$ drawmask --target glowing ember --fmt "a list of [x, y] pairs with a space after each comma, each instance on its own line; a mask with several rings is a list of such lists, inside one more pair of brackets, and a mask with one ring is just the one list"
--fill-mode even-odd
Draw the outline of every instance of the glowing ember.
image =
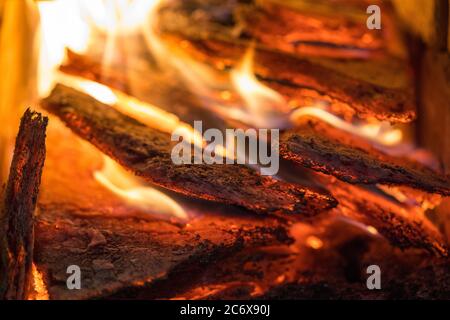
[[317, 237], [315, 236], [308, 236], [306, 240], [307, 245], [312, 248], [317, 250], [323, 247], [323, 241]]
[[375, 235], [379, 234], [378, 233], [378, 231], [375, 227], [371, 226], [367, 226], [367, 231], [372, 234]]
[[104, 166], [101, 171], [96, 171], [94, 174], [95, 179], [102, 185], [115, 194], [125, 200], [128, 204], [132, 206], [150, 213], [155, 213], [169, 218], [171, 217], [175, 217], [181, 220], [187, 220], [188, 216], [181, 206], [179, 205], [172, 199], [163, 193], [153, 188], [144, 185], [132, 175], [125, 171], [123, 168], [108, 157], [104, 156]]
[[282, 274], [278, 276], [275, 281], [276, 283], [280, 284], [284, 282], [285, 282], [286, 278], [286, 275]]

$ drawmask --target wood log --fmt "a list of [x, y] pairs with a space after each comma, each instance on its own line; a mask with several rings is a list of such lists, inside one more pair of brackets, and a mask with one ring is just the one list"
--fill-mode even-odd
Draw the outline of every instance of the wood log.
[[[192, 299], [196, 300], [261, 299], [372, 299], [417, 298], [421, 296], [431, 298], [443, 298], [448, 296], [448, 264], [446, 259], [429, 257], [421, 252], [412, 250], [403, 252], [391, 247], [384, 239], [372, 237], [360, 229], [351, 224], [341, 220], [327, 219], [314, 227], [296, 223], [291, 230], [296, 242], [289, 246], [285, 245], [244, 249], [240, 252], [205, 267], [202, 273], [192, 276], [187, 282], [181, 277], [173, 277], [160, 283], [158, 287], [149, 289], [139, 288], [122, 292], [109, 298], [118, 299]], [[366, 281], [367, 277], [366, 267], [376, 263], [383, 271], [382, 290], [367, 290]], [[311, 238], [322, 242], [322, 247], [311, 248]], [[433, 270], [437, 278], [432, 278]]]
[[[286, 55], [258, 48], [255, 52], [254, 65], [254, 72], [262, 83], [274, 89], [284, 96], [291, 103], [301, 105], [305, 98], [305, 90], [313, 91], [320, 102], [324, 101], [330, 103], [337, 114], [349, 117], [356, 116], [363, 119], [372, 118], [394, 122], [410, 122], [416, 117], [413, 92], [411, 88], [391, 88], [372, 83], [362, 79], [357, 79], [323, 65], [315, 63], [308, 59]], [[183, 49], [198, 61], [206, 63], [219, 69], [235, 68], [242, 58], [248, 47], [234, 43], [215, 40], [197, 40], [189, 38], [170, 35], [164, 38], [166, 42], [178, 46], [182, 45]]]
[[197, 165], [193, 164], [175, 165], [171, 158], [171, 151], [174, 144], [170, 139], [170, 135], [145, 126], [87, 95], [65, 86], [57, 85], [49, 97], [43, 100], [42, 105], [49, 111], [55, 114], [76, 133], [92, 143], [106, 154], [116, 160], [122, 165], [148, 181], [177, 192], [197, 198], [229, 204], [237, 205], [262, 214], [272, 213], [277, 214], [297, 214], [305, 216], [311, 216], [335, 206], [337, 202], [329, 195], [302, 186], [281, 182], [267, 176], [262, 176], [245, 166], [220, 164], [206, 165]]
[[436, 193], [446, 196], [450, 196], [450, 177], [437, 173], [421, 164], [405, 157], [398, 157], [390, 156], [379, 150], [363, 139], [335, 128], [320, 120], [311, 118], [303, 119], [297, 128], [284, 132], [280, 138], [280, 155], [284, 158], [304, 166], [336, 177], [346, 182], [357, 184], [372, 184], [403, 185], [419, 189], [429, 193]]
[[27, 299], [30, 288], [31, 278], [31, 270], [33, 258], [34, 234], [34, 216], [46, 151], [45, 146], [46, 128], [48, 119], [28, 109], [22, 118], [16, 141], [9, 177], [2, 199], [0, 210], [0, 299]]
[[293, 53], [315, 56], [326, 56], [336, 58], [350, 58], [363, 59], [381, 54], [385, 44], [382, 31], [367, 30], [365, 7], [320, 4], [304, 1], [300, 2], [272, 1], [261, 0], [244, 2], [207, 0], [189, 0], [187, 1], [173, 1], [162, 6], [158, 14], [159, 25], [166, 31], [182, 30], [191, 35], [201, 35], [205, 38], [228, 38], [237, 41], [245, 41], [251, 38], [260, 46]]
[[356, 13], [352, 16], [343, 13], [339, 14], [329, 15], [308, 11], [307, 5], [301, 10], [295, 10], [291, 7], [270, 1], [257, 1], [256, 7], [245, 7], [238, 12], [238, 21], [242, 29], [242, 33], [267, 47], [291, 53], [327, 56], [337, 58], [367, 58], [372, 56], [381, 55], [386, 44], [383, 38], [383, 30], [369, 30], [366, 25], [365, 8], [361, 10], [354, 9], [359, 15], [359, 19], [355, 18]]
[[[181, 79], [172, 73], [168, 74], [157, 68], [148, 57], [143, 57], [139, 58], [134, 56], [127, 61], [127, 72], [125, 73], [114, 65], [107, 67], [102, 64], [101, 58], [77, 54], [70, 50], [67, 50], [67, 60], [59, 69], [64, 73], [85, 78], [108, 86], [121, 91], [140, 100], [154, 105], [176, 115], [180, 120], [193, 126], [194, 121], [201, 119], [205, 128], [213, 128], [226, 129], [225, 122], [205, 106], [205, 102], [210, 100], [206, 97], [200, 97], [196, 94], [191, 92], [181, 80]], [[146, 80], [142, 82], [142, 74], [146, 74]], [[127, 43], [134, 40], [127, 39]]]
[[[186, 224], [172, 223], [169, 219], [163, 220], [152, 214], [130, 204], [101, 185], [94, 178], [94, 172], [103, 166], [103, 154], [93, 146], [82, 140], [59, 123], [56, 118], [51, 121], [48, 134], [49, 149], [42, 180], [42, 191], [38, 202], [39, 212], [36, 224], [35, 264], [42, 274], [50, 299], [86, 299], [107, 297], [128, 290], [141, 290], [153, 288], [161, 281], [172, 278], [175, 273], [186, 279], [200, 275], [206, 265], [248, 247], [263, 245], [288, 244], [292, 242], [285, 225], [277, 219], [248, 213], [235, 207], [193, 200], [171, 193], [165, 193], [179, 203], [190, 217]], [[81, 290], [71, 290], [67, 288], [66, 281], [69, 276], [66, 272], [69, 265], [78, 265], [81, 270]], [[154, 210], [158, 211], [157, 203]]]
[[[150, 287], [162, 279], [169, 278], [175, 273], [183, 273], [186, 278], [200, 272], [205, 264], [241, 250], [243, 246], [257, 245], [263, 243], [275, 243], [289, 239], [283, 229], [275, 224], [245, 215], [233, 214], [218, 215], [213, 213], [192, 220], [187, 227], [178, 227], [163, 221], [147, 221], [139, 219], [120, 219], [107, 217], [83, 218], [74, 216], [74, 209], [66, 206], [53, 208], [42, 206], [43, 212], [36, 226], [36, 265], [42, 273], [51, 299], [80, 299], [101, 298], [123, 290], [142, 286]], [[68, 290], [66, 283], [68, 276], [67, 269], [71, 264], [81, 267], [81, 290]], [[93, 214], [97, 209], [91, 208]]]
[[347, 217], [355, 221], [359, 221], [365, 225], [374, 227], [378, 233], [382, 235], [394, 246], [402, 249], [415, 248], [423, 249], [438, 257], [444, 257], [448, 256], [449, 250], [448, 245], [445, 239], [438, 229], [426, 218], [422, 212], [416, 212], [407, 206], [390, 201], [382, 196], [376, 194], [371, 190], [366, 190], [360, 187], [354, 186], [323, 175], [320, 179], [324, 182], [334, 196], [338, 198], [340, 202], [338, 208], [334, 211], [338, 215]]

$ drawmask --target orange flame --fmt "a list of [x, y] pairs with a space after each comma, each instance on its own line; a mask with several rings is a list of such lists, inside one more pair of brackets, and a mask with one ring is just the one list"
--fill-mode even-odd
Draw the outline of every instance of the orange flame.
[[188, 215], [180, 205], [168, 196], [161, 192], [153, 188], [146, 186], [111, 159], [108, 157], [104, 156], [104, 165], [102, 169], [94, 172], [94, 177], [99, 183], [112, 192], [126, 201], [130, 205], [146, 212], [155, 213], [164, 217], [174, 217], [185, 222], [188, 218]]
[[[122, 113], [127, 115], [152, 128], [171, 134], [175, 131], [182, 136], [184, 140], [201, 148], [206, 144], [200, 132], [196, 131], [193, 127], [188, 124], [183, 122], [175, 115], [148, 103], [143, 102], [135, 98], [96, 82], [77, 77], [59, 73], [57, 77], [58, 82], [62, 83], [69, 86], [86, 93], [101, 102], [115, 108]], [[225, 147], [217, 145], [215, 151], [223, 156], [228, 156]]]
[[281, 117], [288, 111], [286, 101], [279, 93], [264, 85], [257, 79], [253, 70], [254, 52], [254, 48], [252, 45], [247, 51], [239, 65], [231, 73], [231, 79], [234, 87], [244, 101], [248, 117], [247, 122], [256, 124], [258, 126], [264, 126], [277, 125], [273, 121], [273, 117]]
[[35, 300], [49, 300], [49, 294], [43, 279], [43, 275], [39, 272], [35, 264], [33, 262], [32, 266], [33, 284], [34, 293], [33, 298]]

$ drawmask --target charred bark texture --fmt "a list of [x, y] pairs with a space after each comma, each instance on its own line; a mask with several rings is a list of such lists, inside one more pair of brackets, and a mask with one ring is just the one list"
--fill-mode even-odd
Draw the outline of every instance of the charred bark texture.
[[[334, 105], [335, 111], [347, 116], [355, 115], [362, 118], [375, 118], [397, 122], [411, 122], [416, 116], [411, 82], [408, 76], [407, 62], [396, 57], [405, 57], [405, 51], [392, 22], [390, 9], [383, 8], [383, 29], [386, 33], [372, 32], [368, 33], [365, 23], [367, 16], [363, 7], [353, 6], [353, 10], [349, 10], [349, 6], [321, 4], [314, 2], [291, 2], [255, 1], [249, 5], [237, 4], [233, 1], [194, 1], [176, 1], [162, 7], [159, 13], [159, 29], [167, 44], [181, 47], [197, 59], [220, 69], [235, 67], [242, 58], [245, 51], [252, 43], [257, 46], [254, 64], [254, 72], [262, 82], [283, 94], [290, 102], [300, 105], [313, 101], [324, 100]], [[332, 61], [325, 65], [318, 59], [310, 59], [316, 56]], [[372, 59], [367, 59], [375, 52], [380, 52]], [[392, 85], [401, 78], [401, 85]], [[364, 59], [337, 59], [342, 57]], [[365, 65], [361, 73], [359, 65]], [[369, 81], [377, 77], [378, 81]]]
[[381, 195], [377, 195], [368, 190], [339, 181], [323, 175], [320, 179], [327, 185], [333, 195], [339, 199], [339, 205], [335, 210], [336, 213], [362, 223], [367, 226], [375, 227], [378, 233], [385, 237], [392, 245], [401, 249], [419, 248], [425, 250], [434, 255], [440, 257], [444, 257], [448, 256], [449, 250], [447, 242], [440, 232], [422, 213], [418, 213], [404, 205], [390, 201]]
[[[133, 218], [122, 219], [107, 217], [77, 217], [77, 210], [70, 206], [48, 206], [42, 205], [41, 214], [36, 225], [36, 244], [35, 263], [42, 274], [51, 299], [84, 299], [105, 297], [119, 291], [151, 287], [159, 280], [171, 277], [173, 273], [182, 274], [186, 278], [202, 272], [202, 267], [212, 261], [217, 261], [227, 255], [238, 252], [245, 246], [291, 242], [285, 231], [278, 223], [244, 214], [233, 214], [229, 212], [224, 215], [211, 213], [192, 219], [187, 226], [177, 226], [164, 221], [151, 221]], [[66, 283], [68, 277], [67, 268], [71, 265], [80, 266], [82, 288], [78, 290], [68, 290]], [[78, 208], [78, 214], [83, 214], [85, 208]], [[93, 207], [89, 209], [93, 214], [97, 208]]]
[[277, 214], [299, 214], [299, 216], [312, 216], [320, 212], [336, 206], [337, 202], [327, 194], [320, 193], [302, 186], [282, 182], [269, 177], [260, 175], [243, 165], [227, 165], [223, 164], [203, 165], [175, 165], [171, 158], [172, 143], [169, 134], [149, 128], [134, 120], [82, 93], [59, 84], [49, 97], [43, 101], [44, 108], [57, 115], [62, 120], [76, 133], [92, 143], [106, 154], [115, 159], [122, 165], [148, 181], [177, 192], [201, 199], [237, 205], [262, 214], [272, 213]]
[[380, 53], [385, 45], [382, 32], [369, 32], [366, 26], [366, 8], [342, 5], [336, 5], [332, 6], [308, 2], [252, 1], [244, 3], [236, 3], [232, 1], [219, 1], [211, 0], [207, 1], [190, 0], [186, 1], [175, 1], [163, 6], [158, 15], [162, 29], [169, 31], [183, 30], [192, 35], [201, 35], [205, 37], [225, 37], [232, 38], [238, 41], [253, 39], [261, 46], [288, 52], [317, 56], [328, 56], [336, 58], [352, 58], [363, 59]]
[[[63, 126], [57, 126], [57, 119], [52, 120], [53, 125], [49, 127], [47, 143], [52, 146], [48, 151], [42, 182], [36, 226], [35, 265], [41, 273], [51, 299], [76, 299], [101, 298], [119, 292], [154, 287], [158, 281], [172, 277], [174, 273], [180, 274], [185, 281], [193, 276], [202, 274], [204, 268], [208, 263], [220, 261], [224, 256], [238, 252], [244, 247], [292, 243], [286, 225], [275, 218], [253, 214], [234, 207], [189, 199], [170, 192], [164, 193], [182, 206], [189, 216], [189, 221], [185, 224], [171, 222], [167, 216], [165, 220], [152, 214], [152, 210], [144, 210], [137, 208], [99, 184], [94, 178], [94, 172], [102, 167], [103, 155], [93, 146], [79, 138]], [[66, 272], [69, 265], [78, 265], [81, 270], [81, 290], [71, 290], [67, 288], [66, 281], [69, 276]], [[158, 214], [158, 202], [153, 210]]]
[[34, 234], [34, 216], [46, 151], [45, 147], [46, 129], [48, 119], [28, 109], [22, 118], [18, 135], [16, 139], [16, 143], [8, 181], [2, 198], [3, 204], [1, 208], [0, 223], [1, 230], [0, 235], [0, 299], [26, 299], [29, 292], [31, 279], [31, 270], [33, 258]]
[[280, 153], [283, 158], [293, 161], [301, 165], [336, 177], [346, 182], [357, 184], [371, 184], [404, 185], [419, 189], [429, 193], [436, 193], [446, 196], [450, 196], [450, 180], [447, 176], [439, 174], [419, 163], [405, 157], [398, 157], [390, 156], [380, 151], [362, 139], [333, 127], [320, 120], [306, 119], [297, 128], [284, 132], [280, 138]]
[[[357, 79], [308, 59], [291, 56], [263, 49], [256, 49], [254, 61], [254, 71], [257, 77], [266, 85], [273, 88], [283, 95], [290, 101], [297, 102], [300, 106], [307, 96], [305, 90], [313, 91], [318, 101], [324, 101], [336, 106], [336, 112], [345, 116], [350, 116], [354, 115], [363, 119], [372, 118], [394, 122], [409, 122], [415, 119], [416, 115], [413, 92], [412, 88], [390, 88], [361, 79]], [[165, 40], [179, 46], [183, 40], [183, 48], [190, 54], [198, 60], [220, 69], [234, 68], [241, 60], [247, 47], [237, 43], [209, 39], [205, 40], [169, 36]]]
[[[80, 55], [67, 49], [67, 60], [65, 64], [61, 65], [60, 70], [65, 73], [92, 80], [123, 92], [145, 102], [150, 103], [178, 116], [182, 121], [192, 125], [195, 120], [202, 119], [205, 128], [226, 128], [225, 122], [205, 106], [205, 102], [212, 98], [203, 97], [199, 98], [197, 94], [190, 92], [180, 78], [169, 72], [168, 74], [158, 69], [151, 60], [150, 57], [143, 56], [131, 61], [127, 61], [127, 70], [126, 74], [115, 65], [111, 66], [103, 66], [100, 58], [84, 55]], [[145, 81], [142, 81], [142, 74], [146, 75]], [[134, 40], [127, 39], [127, 43]]]

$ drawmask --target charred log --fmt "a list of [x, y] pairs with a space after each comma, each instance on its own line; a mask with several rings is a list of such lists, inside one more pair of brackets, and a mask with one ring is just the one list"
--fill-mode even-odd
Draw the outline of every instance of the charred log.
[[[103, 155], [91, 145], [80, 139], [63, 126], [56, 126], [57, 121], [52, 121], [53, 126], [49, 127], [48, 144], [52, 145], [48, 153], [42, 180], [42, 192], [39, 198], [39, 213], [36, 224], [35, 264], [43, 276], [44, 282], [48, 289], [50, 299], [77, 299], [100, 298], [120, 292], [154, 287], [158, 281], [172, 278], [175, 273], [181, 275], [185, 280], [200, 274], [208, 263], [218, 261], [229, 254], [239, 252], [242, 248], [260, 245], [287, 244], [292, 242], [285, 225], [277, 219], [253, 214], [235, 207], [192, 200], [169, 193], [188, 213], [190, 218], [187, 224], [174, 223], [161, 219], [130, 205], [94, 180], [93, 172], [102, 166]], [[68, 290], [66, 283], [68, 275], [66, 271], [69, 265], [78, 265], [81, 270], [81, 290]]]
[[[266, 85], [275, 89], [293, 104], [303, 105], [303, 101], [308, 98], [312, 91], [317, 101], [324, 101], [330, 103], [335, 112], [348, 117], [355, 116], [365, 119], [372, 118], [394, 122], [409, 122], [416, 118], [413, 91], [409, 88], [391, 88], [353, 77], [318, 63], [314, 63], [309, 59], [301, 58], [261, 49], [255, 50], [254, 71], [259, 80]], [[237, 43], [209, 39], [207, 40], [191, 38], [173, 36], [165, 36], [165, 42], [180, 46], [183, 41], [183, 49], [198, 60], [220, 69], [235, 68], [243, 56], [247, 47]]]
[[175, 1], [163, 6], [158, 15], [161, 28], [167, 31], [183, 30], [192, 35], [201, 35], [206, 38], [217, 37], [232, 38], [238, 41], [245, 41], [252, 38], [261, 46], [288, 52], [319, 56], [324, 56], [348, 58], [365, 58], [376, 54], [384, 48], [383, 32], [368, 32], [365, 22], [366, 18], [365, 9], [346, 6], [334, 6], [335, 11], [330, 13], [330, 6], [304, 2], [300, 3], [283, 3], [271, 1], [251, 1], [244, 4], [231, 1], [205, 1], [191, 0], [189, 1]]
[[33, 257], [34, 235], [34, 216], [46, 151], [45, 146], [46, 130], [48, 119], [28, 109], [22, 118], [17, 138], [8, 181], [4, 192], [0, 214], [0, 299], [27, 299], [29, 293], [31, 280], [31, 272]]
[[[161, 281], [153, 288], [137, 288], [133, 291], [127, 290], [111, 296], [110, 298], [165, 299], [253, 299], [393, 299], [397, 298], [414, 299], [420, 298], [441, 299], [448, 296], [448, 260], [430, 257], [414, 250], [402, 252], [393, 248], [381, 238], [372, 238], [350, 224], [338, 220], [327, 225], [327, 231], [322, 234], [316, 229], [294, 224], [292, 232], [296, 237], [296, 242], [289, 246], [274, 246], [244, 249], [240, 252], [207, 266], [201, 274], [194, 275], [186, 282], [180, 276]], [[378, 264], [383, 272], [382, 290], [368, 290], [366, 282], [367, 277], [366, 268], [372, 264]], [[307, 240], [312, 233], [323, 240], [323, 247], [314, 249], [308, 246]], [[432, 277], [436, 271], [436, 278]]]
[[[233, 214], [229, 212], [224, 215], [210, 213], [190, 221], [187, 226], [177, 226], [164, 221], [151, 221], [133, 218], [120, 219], [112, 217], [77, 217], [76, 209], [67, 205], [56, 207], [41, 205], [41, 214], [36, 225], [36, 245], [35, 262], [43, 276], [51, 299], [80, 299], [99, 298], [110, 295], [118, 291], [142, 286], [151, 287], [156, 281], [166, 278], [170, 278], [172, 273], [182, 273], [186, 278], [201, 271], [202, 267], [211, 261], [215, 261], [227, 255], [240, 251], [243, 247], [265, 243], [289, 242], [289, 238], [283, 228], [273, 221], [269, 221], [243, 214]], [[71, 265], [80, 266], [82, 278], [82, 290], [67, 290], [66, 280], [68, 276], [67, 269]], [[86, 208], [79, 208], [78, 214], [83, 214]], [[96, 207], [92, 207], [90, 213], [95, 214]]]
[[60, 117], [74, 132], [92, 143], [106, 154], [115, 159], [122, 165], [148, 181], [177, 192], [197, 198], [241, 206], [258, 213], [297, 214], [308, 216], [314, 215], [321, 211], [329, 209], [336, 205], [336, 201], [328, 195], [297, 185], [281, 182], [270, 177], [262, 176], [245, 166], [239, 165], [175, 165], [171, 158], [172, 143], [169, 134], [149, 128], [88, 96], [73, 89], [64, 86], [58, 85], [49, 97], [43, 101], [43, 105], [46, 109]]
[[297, 128], [284, 132], [280, 138], [280, 153], [282, 157], [304, 166], [336, 177], [346, 182], [357, 184], [372, 184], [403, 185], [415, 188], [431, 193], [436, 193], [446, 196], [450, 196], [450, 179], [444, 175], [440, 175], [427, 167], [406, 157], [394, 157], [381, 152], [368, 142], [351, 134], [344, 132], [329, 125], [322, 121], [310, 118], [303, 121]]
[[423, 249], [436, 256], [441, 257], [448, 257], [449, 249], [445, 239], [436, 227], [425, 217], [423, 213], [417, 213], [412, 209], [397, 203], [393, 203], [382, 196], [374, 194], [372, 191], [361, 188], [333, 179], [328, 176], [319, 177], [327, 186], [333, 195], [339, 199], [339, 206], [334, 210], [338, 215], [346, 217], [372, 227], [369, 232], [378, 233], [385, 237], [394, 246], [403, 250], [413, 248]]
[[[115, 65], [107, 67], [102, 64], [101, 59], [79, 54], [67, 49], [67, 60], [65, 64], [61, 65], [60, 70], [64, 73], [88, 79], [103, 84], [137, 98], [138, 99], [154, 105], [178, 116], [182, 121], [192, 125], [195, 120], [202, 119], [205, 128], [225, 128], [224, 121], [203, 106], [206, 97], [199, 99], [197, 95], [189, 91], [184, 83], [178, 78], [172, 74], [167, 74], [160, 70], [147, 59], [144, 57], [138, 61], [128, 61], [126, 73], [118, 69]], [[146, 74], [146, 80], [142, 81], [142, 74]]]

